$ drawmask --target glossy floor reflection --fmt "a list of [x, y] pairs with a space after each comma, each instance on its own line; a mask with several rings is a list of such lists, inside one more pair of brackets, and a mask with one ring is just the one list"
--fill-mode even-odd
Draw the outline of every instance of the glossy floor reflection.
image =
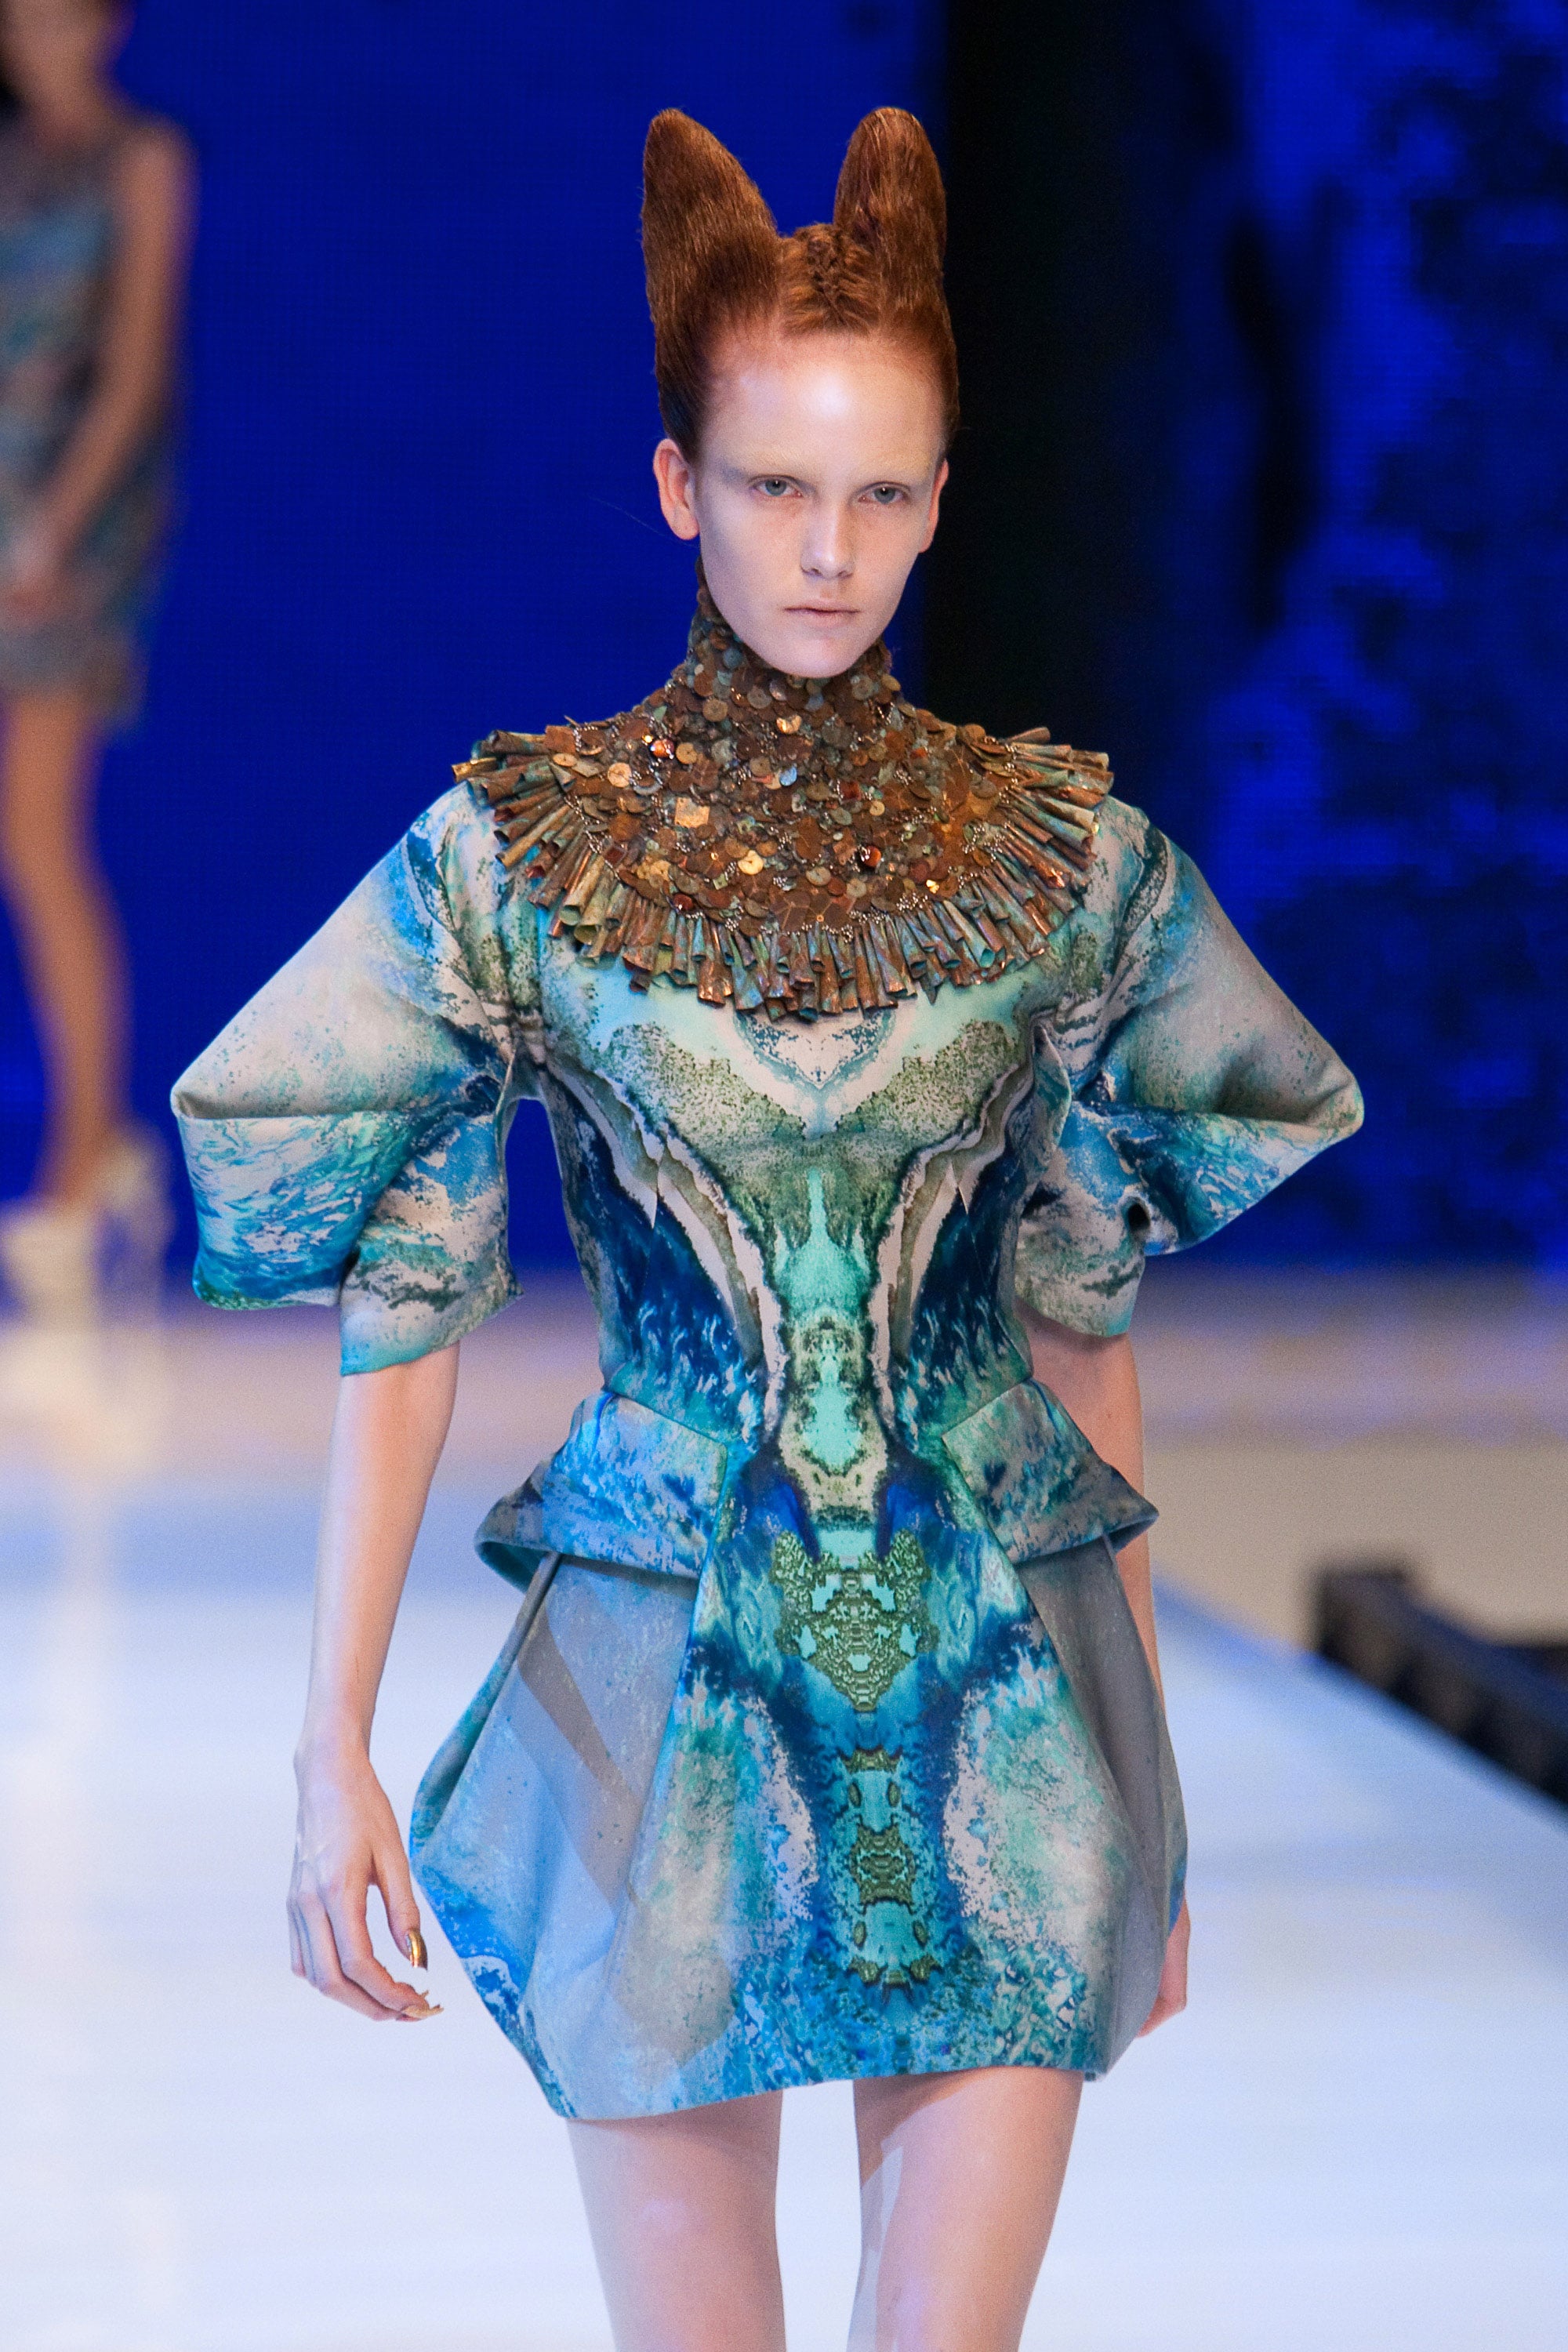
[[[302, 1689], [315, 1480], [332, 1377], [327, 1318], [196, 1318], [99, 1344], [0, 1335], [0, 1943], [7, 2000], [0, 2020], [0, 2344], [16, 2352], [572, 2352], [607, 2341], [562, 2131], [439, 1947], [432, 1960], [447, 2014], [427, 2028], [377, 2031], [327, 2006], [286, 1973], [280, 1905], [292, 1822], [289, 1760]], [[1560, 2122], [1568, 2063], [1568, 1816], [1511, 1787], [1374, 1699], [1285, 1649], [1237, 1635], [1167, 1588], [1163, 1623], [1173, 1719], [1192, 1815], [1197, 1937], [1194, 2009], [1089, 2092], [1058, 2231], [1026, 2342], [1084, 2352], [1568, 2352], [1568, 2159]], [[501, 1639], [511, 1601], [468, 1549], [482, 1508], [553, 1441], [593, 1369], [573, 1297], [545, 1288], [469, 1349], [455, 1438], [426, 1529], [386, 1681], [377, 1759], [399, 1809]], [[789, 2101], [781, 2210], [795, 2352], [841, 2346], [855, 2255], [847, 2094], [837, 2087]], [[1200, 1435], [1231, 1467], [1215, 1512], [1257, 1490], [1247, 1446], [1312, 1449], [1249, 1383], [1250, 1434], [1212, 1416]], [[1493, 1423], [1477, 1443], [1500, 1482], [1521, 1429]], [[1175, 1346], [1205, 1349], [1215, 1309], [1184, 1314]], [[1310, 1402], [1316, 1388], [1298, 1351], [1276, 1385]], [[1402, 1443], [1421, 1438], [1407, 1400], [1430, 1377], [1406, 1367]], [[1152, 1391], [1188, 1392], [1153, 1343]], [[1232, 1341], [1267, 1360], [1270, 1340], [1247, 1325]]]

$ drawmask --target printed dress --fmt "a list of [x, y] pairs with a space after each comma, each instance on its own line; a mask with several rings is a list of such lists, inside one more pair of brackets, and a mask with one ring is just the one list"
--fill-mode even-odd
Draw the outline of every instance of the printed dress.
[[603, 1380], [562, 1449], [489, 1513], [479, 1549], [524, 1594], [511, 1638], [420, 1788], [411, 1840], [417, 1877], [485, 2002], [563, 2115], [646, 2115], [799, 2083], [1014, 2063], [1104, 2072], [1147, 2018], [1183, 1885], [1183, 1813], [1162, 1712], [1113, 1559], [1154, 1514], [1033, 1378], [1019, 1304], [1087, 1334], [1125, 1330], [1145, 1254], [1201, 1240], [1358, 1120], [1354, 1082], [1242, 946], [1195, 871], [1080, 753], [951, 728], [902, 702], [879, 646], [839, 681], [779, 679], [701, 608], [686, 664], [647, 704], [600, 727], [489, 739], [462, 777], [195, 1065], [175, 1089], [204, 1232], [197, 1289], [231, 1307], [306, 1298], [340, 1305], [346, 1370], [404, 1361], [451, 1342], [510, 1299], [503, 1139], [523, 1096], [543, 1104], [600, 1331]]
[[[113, 184], [130, 132], [144, 117], [131, 115], [101, 141], [67, 151], [40, 144], [21, 116], [0, 126], [0, 561], [78, 428], [96, 387], [116, 243]], [[137, 708], [170, 500], [169, 423], [160, 418], [97, 514], [69, 562], [66, 607], [43, 621], [17, 621], [0, 614], [0, 695], [78, 688], [110, 719], [124, 721]]]

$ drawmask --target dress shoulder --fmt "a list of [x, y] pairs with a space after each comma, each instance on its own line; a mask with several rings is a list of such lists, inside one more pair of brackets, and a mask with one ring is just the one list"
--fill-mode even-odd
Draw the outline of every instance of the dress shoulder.
[[1362, 1122], [1361, 1094], [1344, 1064], [1258, 963], [1226, 918], [1194, 864], [1138, 809], [1113, 799], [1102, 804], [1099, 856], [1079, 914], [1064, 937], [1065, 985], [1049, 1036], [1041, 1043], [1045, 1084], [1055, 1092], [1056, 1143], [1020, 1224], [1016, 1289], [1026, 1306], [1071, 1328], [1109, 1335], [1127, 1328], [1146, 1255], [1187, 1246], [1219, 1230], [1326, 1147], [1352, 1134]]
[[481, 997], [527, 1017], [538, 1011], [540, 978], [539, 928], [534, 909], [512, 889], [498, 856], [493, 810], [471, 784], [458, 783], [435, 802], [411, 826], [404, 841], [412, 879], [435, 920], [458, 940], [468, 975]]

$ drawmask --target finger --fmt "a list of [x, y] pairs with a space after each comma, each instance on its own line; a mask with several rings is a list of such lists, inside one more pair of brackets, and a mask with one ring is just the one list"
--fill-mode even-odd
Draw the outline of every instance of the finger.
[[406, 1856], [399, 1845], [388, 1852], [378, 1851], [375, 1855], [376, 1883], [395, 1946], [416, 1969], [426, 1969], [428, 1966], [417, 1902], [414, 1895]]
[[406, 1860], [400, 1848], [389, 1854], [376, 1853], [376, 1882], [393, 1939], [398, 1950], [408, 1958], [412, 1965], [422, 1968], [426, 1965], [420, 1912], [413, 1889]]
[[308, 1976], [312, 1985], [321, 1993], [376, 2022], [385, 2021], [395, 2013], [345, 1978], [341, 1967], [330, 1918], [319, 1904], [301, 1902], [300, 1908], [300, 1924], [306, 1949]]
[[318, 1933], [323, 1939], [326, 1935], [324, 1919], [317, 1930], [309, 1906], [301, 1897], [291, 1903], [291, 1921], [298, 1942], [305, 1977], [314, 1989], [321, 1990], [321, 1967], [316, 1948]]
[[389, 2013], [400, 2014], [412, 2008], [420, 2011], [428, 2004], [411, 1984], [399, 1984], [374, 1957], [364, 1911], [369, 1886], [326, 1899], [327, 1916], [331, 1925], [337, 1957], [343, 1977], [374, 2000]]
[[292, 1902], [287, 1911], [288, 1929], [291, 1971], [299, 1977], [305, 1978], [307, 1971], [302, 1941]]
[[[390, 1930], [400, 1948], [405, 1951], [412, 1967], [425, 1971], [429, 1966], [405, 1856], [400, 1844], [392, 1850], [390, 1867], [385, 1855], [377, 1856], [377, 1884]], [[404, 2009], [400, 2021], [413, 2022], [442, 2014], [442, 2004], [429, 2000], [427, 1994], [418, 1996], [423, 2007]], [[387, 1892], [389, 1880], [394, 1891]]]
[[329, 1924], [320, 1906], [301, 1897], [296, 1906], [296, 1917], [307, 1979], [316, 1990], [330, 1994], [342, 1978]]

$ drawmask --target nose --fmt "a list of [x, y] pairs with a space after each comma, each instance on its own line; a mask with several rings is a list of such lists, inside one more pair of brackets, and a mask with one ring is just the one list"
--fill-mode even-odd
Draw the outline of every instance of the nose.
[[856, 565], [851, 520], [843, 508], [825, 500], [813, 505], [801, 556], [802, 570], [809, 576], [826, 583], [845, 581], [852, 575]]

